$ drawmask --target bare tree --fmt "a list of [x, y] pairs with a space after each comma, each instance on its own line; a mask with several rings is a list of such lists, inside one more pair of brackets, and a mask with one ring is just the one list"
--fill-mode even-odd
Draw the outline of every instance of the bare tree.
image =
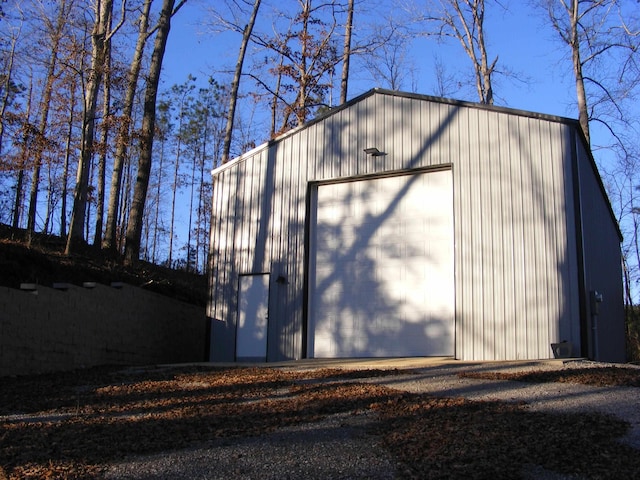
[[132, 203], [126, 232], [125, 255], [125, 263], [132, 264], [139, 260], [144, 210], [150, 175], [152, 157], [156, 110], [156, 102], [163, 59], [170, 29], [171, 18], [188, 0], [182, 0], [174, 7], [176, 0], [163, 0], [149, 71], [144, 101], [144, 110], [140, 135], [140, 153]]
[[26, 109], [22, 116], [20, 132], [20, 139], [21, 147], [16, 166], [17, 174], [14, 203], [13, 209], [12, 224], [13, 228], [19, 228], [22, 210], [24, 177], [31, 140], [36, 130], [30, 122], [32, 101], [33, 82], [30, 82], [28, 92]]
[[185, 119], [187, 115], [187, 111], [190, 107], [189, 102], [190, 100], [189, 95], [195, 90], [195, 77], [189, 75], [187, 81], [181, 85], [174, 85], [171, 90], [176, 97], [177, 102], [178, 114], [177, 137], [176, 152], [174, 160], [174, 165], [171, 206], [171, 214], [169, 232], [168, 261], [169, 266], [171, 267], [173, 260], [175, 233], [175, 224], [176, 200], [180, 184], [180, 167], [182, 152], [182, 145], [185, 134]]
[[472, 62], [476, 89], [480, 103], [489, 104], [494, 104], [494, 92], [492, 82], [492, 77], [498, 61], [498, 55], [490, 59], [486, 44], [484, 24], [485, 16], [485, 0], [440, 0], [436, 2], [431, 2], [431, 6], [426, 8], [424, 12], [418, 11], [417, 18], [426, 25], [426, 30], [421, 33], [425, 35], [443, 38], [450, 37], [458, 40], [466, 54]]
[[85, 215], [89, 182], [89, 174], [94, 145], [95, 121], [98, 96], [104, 73], [109, 41], [125, 21], [125, 14], [126, 0], [122, 0], [122, 8], [120, 22], [112, 29], [113, 0], [95, 0], [94, 9], [95, 19], [91, 37], [92, 50], [91, 57], [91, 65], [86, 83], [82, 124], [82, 140], [81, 153], [77, 173], [73, 207], [65, 252], [67, 254], [71, 253], [84, 238]]
[[[111, 76], [112, 65], [111, 50], [111, 40], [110, 38], [105, 41], [105, 70], [106, 74], [103, 83], [103, 102], [101, 132], [101, 137], [98, 143], [98, 152], [96, 204], [96, 213], [93, 245], [100, 247], [102, 239], [104, 208], [106, 166], [107, 162], [109, 133], [112, 122], [111, 115]], [[111, 24], [108, 28], [111, 29]]]
[[[267, 103], [271, 112], [271, 137], [279, 133], [302, 123], [323, 109], [330, 108], [333, 103], [331, 96], [334, 86], [334, 76], [337, 65], [342, 63], [342, 73], [339, 83], [341, 101], [346, 101], [350, 63], [353, 56], [368, 53], [386, 41], [390, 35], [380, 38], [368, 35], [353, 36], [353, 18], [357, 3], [353, 0], [338, 1], [298, 0], [279, 7], [275, 6], [264, 14], [261, 8], [261, 28], [265, 27], [269, 12], [273, 20], [270, 31], [254, 31], [250, 35], [247, 25], [238, 13], [243, 11], [242, 6], [250, 4], [249, 0], [228, 0], [227, 4], [236, 7], [232, 15], [222, 16], [219, 10], [214, 11], [215, 31], [236, 31], [255, 45], [252, 68], [243, 74], [251, 77], [263, 92], [252, 91], [251, 96], [255, 101]], [[238, 71], [239, 62], [235, 68], [236, 78]], [[247, 53], [241, 50], [240, 58]], [[238, 96], [232, 93], [231, 101]], [[229, 160], [227, 155], [222, 162]]]
[[67, 125], [64, 156], [61, 191], [60, 226], [60, 237], [66, 237], [67, 215], [67, 201], [68, 179], [68, 174], [71, 155], [71, 149], [73, 133], [73, 128], [75, 120], [75, 114], [77, 87], [76, 79], [72, 79], [69, 86], [69, 103], [70, 107]]
[[399, 90], [405, 87], [407, 80], [414, 72], [412, 61], [409, 55], [408, 43], [409, 39], [403, 32], [396, 28], [392, 21], [387, 26], [379, 29], [377, 36], [381, 38], [384, 34], [381, 30], [386, 30], [386, 35], [389, 35], [389, 39], [363, 58], [364, 66], [373, 78], [376, 83], [376, 85], [394, 90]]
[[[0, 119], [3, 119], [16, 91], [13, 78], [16, 55], [16, 47], [21, 31], [21, 24], [15, 30], [11, 32], [10, 39], [10, 46], [8, 56], [6, 63], [3, 67], [5, 72], [0, 76], [0, 92], [1, 96], [0, 105]], [[2, 153], [2, 149], [4, 132], [4, 122], [0, 120], [0, 154]]]
[[82, 79], [78, 72], [83, 72], [86, 59], [86, 50], [84, 46], [84, 36], [68, 36], [68, 44], [62, 52], [66, 54], [61, 60], [65, 65], [73, 67], [65, 69], [59, 85], [60, 95], [56, 98], [62, 102], [61, 122], [60, 137], [65, 139], [64, 146], [64, 152], [59, 153], [63, 159], [63, 169], [60, 181], [60, 224], [59, 229], [61, 237], [66, 238], [67, 234], [68, 218], [67, 202], [69, 195], [69, 172], [72, 159], [77, 157], [78, 144], [81, 140], [75, 133], [78, 127], [77, 121], [81, 107], [82, 98], [79, 98], [78, 91], [82, 86]]
[[[557, 2], [547, 1], [547, 7], [550, 21], [564, 43], [570, 47], [572, 60], [573, 72], [575, 79], [576, 93], [578, 105], [578, 111], [580, 124], [586, 139], [590, 142], [589, 115], [584, 81], [582, 53], [581, 23], [590, 14], [601, 7], [609, 1], [603, 0], [592, 2], [582, 2], [578, 0], [563, 1]], [[580, 9], [581, 4], [586, 5], [585, 9]]]
[[[639, 33], [628, 25], [617, 0], [544, 0], [543, 5], [547, 12], [549, 21], [561, 40], [570, 50], [577, 100], [579, 121], [587, 141], [591, 142], [590, 121], [597, 121], [606, 125], [610, 132], [615, 134], [607, 112], [613, 112], [613, 116], [619, 119], [624, 116], [621, 103], [631, 90], [637, 86], [640, 79], [638, 73], [637, 58], [639, 45], [637, 39]], [[602, 62], [608, 60], [604, 68]], [[587, 84], [592, 88], [588, 91]]]
[[[275, 137], [276, 133], [276, 127], [280, 102], [278, 94], [273, 94], [270, 105], [271, 119], [270, 123], [269, 136], [271, 138]], [[276, 69], [276, 82], [274, 92], [279, 92], [281, 91], [284, 61], [285, 60], [283, 55], [280, 55], [278, 59], [278, 65]]]
[[349, 0], [347, 8], [347, 19], [345, 25], [345, 33], [343, 50], [341, 83], [340, 96], [340, 103], [342, 104], [346, 103], [347, 98], [349, 71], [351, 52], [353, 22], [354, 10], [354, 0]]
[[117, 246], [116, 241], [116, 236], [118, 216], [118, 206], [120, 205], [124, 162], [126, 158], [130, 140], [131, 123], [134, 101], [141, 69], [145, 46], [148, 39], [157, 26], [149, 33], [149, 16], [152, 0], [145, 0], [138, 21], [138, 35], [127, 78], [127, 83], [117, 135], [115, 156], [114, 157], [107, 209], [107, 218], [102, 246], [106, 250], [115, 251]]
[[441, 57], [437, 56], [434, 59], [435, 91], [435, 95], [442, 97], [451, 97], [458, 91], [460, 83], [456, 81], [455, 76], [448, 71]]
[[36, 144], [34, 164], [32, 174], [27, 223], [27, 245], [31, 244], [33, 233], [35, 229], [35, 225], [42, 159], [44, 151], [46, 135], [49, 118], [49, 113], [57, 71], [59, 50], [60, 45], [67, 22], [73, 6], [73, 1], [61, 0], [57, 12], [55, 23], [49, 22], [46, 12], [42, 11], [41, 15], [45, 20], [51, 44], [51, 53], [47, 63], [44, 89], [40, 109], [40, 116], [38, 126], [42, 141]]
[[298, 9], [293, 16], [280, 15], [290, 24], [285, 30], [272, 36], [260, 35], [254, 36], [254, 42], [272, 52], [277, 66], [270, 68], [270, 73], [279, 81], [277, 90], [259, 73], [249, 74], [271, 97], [275, 97], [278, 104], [283, 106], [281, 126], [276, 133], [280, 133], [303, 123], [312, 116], [318, 107], [327, 106], [326, 96], [331, 86], [331, 78], [337, 64], [342, 61], [342, 55], [338, 54], [335, 32], [338, 25], [337, 14], [342, 10], [342, 6], [336, 2], [318, 2], [314, 5], [312, 0], [298, 0]]
[[162, 100], [156, 105], [159, 112], [156, 123], [156, 134], [160, 143], [159, 150], [159, 163], [157, 171], [157, 180], [155, 196], [155, 206], [152, 224], [153, 230], [151, 253], [150, 257], [154, 263], [158, 260], [156, 254], [158, 247], [158, 234], [160, 230], [160, 209], [163, 178], [163, 168], [165, 153], [165, 147], [168, 138], [171, 132], [172, 126], [170, 116], [170, 104]]
[[230, 93], [229, 104], [222, 155], [222, 164], [227, 163], [229, 159], [229, 154], [231, 146], [233, 127], [238, 96], [238, 90], [242, 73], [245, 55], [255, 23], [260, 6], [261, 0], [255, 0], [249, 20], [243, 30], [243, 35], [239, 51]]
[[[2, 66], [3, 72], [0, 76], [0, 155], [0, 170], [7, 169], [13, 169], [17, 171], [12, 213], [12, 226], [18, 229], [22, 208], [24, 176], [26, 165], [26, 147], [22, 149], [22, 154], [17, 156], [13, 161], [8, 160], [9, 155], [4, 154], [3, 148], [5, 136], [5, 126], [9, 123], [9, 119], [13, 116], [13, 122], [17, 124], [22, 123], [25, 127], [30, 121], [32, 92], [32, 81], [30, 85], [27, 100], [26, 111], [22, 115], [13, 111], [13, 106], [19, 94], [24, 91], [24, 87], [15, 82], [15, 68], [18, 61], [16, 49], [21, 36], [23, 19], [21, 18], [18, 25], [10, 31], [8, 40], [9, 48], [6, 57], [2, 57]], [[22, 139], [26, 141], [26, 136]]]

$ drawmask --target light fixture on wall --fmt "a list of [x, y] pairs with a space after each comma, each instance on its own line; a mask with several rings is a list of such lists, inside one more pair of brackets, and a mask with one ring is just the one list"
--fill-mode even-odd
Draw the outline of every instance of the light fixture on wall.
[[378, 148], [374, 147], [364, 148], [364, 152], [368, 155], [376, 157], [379, 156], [384, 156], [387, 154], [386, 153], [379, 150]]

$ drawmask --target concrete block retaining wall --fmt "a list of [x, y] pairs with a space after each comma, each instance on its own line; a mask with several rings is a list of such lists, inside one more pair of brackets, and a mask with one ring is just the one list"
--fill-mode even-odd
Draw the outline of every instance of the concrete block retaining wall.
[[169, 363], [196, 362], [205, 360], [206, 336], [205, 308], [181, 302], [159, 294], [125, 284], [117, 288], [96, 284], [92, 289], [69, 285], [64, 290], [38, 286], [34, 292], [0, 287], [0, 376], [42, 373], [101, 365], [118, 364], [135, 365]]

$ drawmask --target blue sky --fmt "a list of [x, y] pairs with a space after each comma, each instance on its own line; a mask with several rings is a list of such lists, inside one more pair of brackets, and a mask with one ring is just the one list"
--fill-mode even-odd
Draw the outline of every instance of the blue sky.
[[[575, 94], [571, 78], [570, 65], [563, 57], [565, 49], [548, 26], [544, 25], [541, 14], [517, 2], [513, 2], [508, 11], [489, 7], [485, 28], [487, 33], [489, 54], [499, 56], [498, 69], [510, 69], [519, 80], [499, 75], [495, 75], [496, 104], [526, 110], [576, 118], [574, 102]], [[240, 39], [240, 34], [220, 34], [206, 33], [207, 27], [202, 25], [202, 20], [207, 17], [205, 2], [197, 1], [185, 5], [172, 21], [172, 28], [164, 62], [163, 82], [168, 86], [185, 81], [189, 72], [204, 81], [213, 71], [228, 69], [234, 64]], [[459, 44], [452, 40], [445, 44], [439, 44], [435, 40], [417, 37], [412, 44], [411, 60], [417, 71], [416, 93], [433, 94], [435, 82], [432, 72], [435, 58], [439, 57], [451, 73], [468, 68], [469, 61]], [[361, 71], [351, 71], [350, 98], [380, 85]], [[455, 97], [463, 100], [478, 101], [474, 91], [459, 92]], [[379, 9], [382, 15], [390, 10], [391, 1], [381, 1]], [[355, 27], [368, 20], [363, 13], [356, 12]], [[409, 84], [405, 90], [413, 90]]]

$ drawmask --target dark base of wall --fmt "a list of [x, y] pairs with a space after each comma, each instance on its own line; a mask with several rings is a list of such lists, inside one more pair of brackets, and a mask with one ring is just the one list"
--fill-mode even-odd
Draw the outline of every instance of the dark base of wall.
[[36, 286], [31, 292], [0, 287], [0, 376], [33, 374], [76, 369], [100, 365], [132, 365], [197, 362], [206, 360], [207, 321], [204, 308], [175, 300], [171, 298], [125, 284], [118, 284], [116, 288], [95, 284], [88, 288], [64, 285], [59, 289]]

